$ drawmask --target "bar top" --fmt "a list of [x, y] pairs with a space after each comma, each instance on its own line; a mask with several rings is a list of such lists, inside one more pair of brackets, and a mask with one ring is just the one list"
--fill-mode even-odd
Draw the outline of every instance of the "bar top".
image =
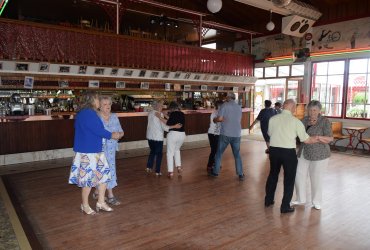
[[[2, 122], [6, 122], [37, 121], [59, 120], [64, 119], [74, 119], [75, 112], [64, 112], [62, 113], [54, 113], [51, 115], [36, 115], [30, 116], [26, 115], [22, 116], [4, 116], [0, 117], [0, 121]], [[120, 112], [116, 113], [118, 117], [130, 117], [147, 116], [149, 112]], [[215, 110], [213, 109], [203, 109], [199, 110], [181, 110], [186, 114], [204, 114], [211, 113]], [[250, 108], [242, 108], [242, 112], [248, 112], [253, 110]]]

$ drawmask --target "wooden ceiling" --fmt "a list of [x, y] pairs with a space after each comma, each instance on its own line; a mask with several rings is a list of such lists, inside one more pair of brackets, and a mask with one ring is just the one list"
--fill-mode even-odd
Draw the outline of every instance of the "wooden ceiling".
[[[53, 22], [62, 22], [67, 21], [73, 23], [78, 23], [81, 19], [94, 20], [99, 23], [103, 23], [110, 19], [100, 6], [90, 3], [90, 0], [10, 0], [7, 7], [3, 14], [3, 17], [40, 21]], [[261, 9], [232, 0], [223, 0], [222, 10], [214, 14], [210, 13], [207, 9], [207, 0], [153, 0], [157, 2], [207, 14], [202, 20], [216, 22], [243, 29], [254, 31], [265, 35], [269, 33], [266, 29], [266, 25], [270, 17], [269, 11]], [[185, 25], [186, 20], [198, 20], [198, 17], [177, 11], [153, 6], [145, 3], [141, 3], [133, 0], [122, 0], [127, 8], [123, 15], [121, 22], [122, 29], [139, 29], [143, 30], [154, 29], [150, 27], [150, 15], [164, 15], [174, 20], [180, 20], [180, 29], [173, 29], [172, 32], [183, 34], [191, 31], [193, 24]], [[315, 25], [370, 16], [370, 0], [301, 0], [301, 1], [314, 6], [324, 15], [317, 21]], [[276, 25], [275, 30], [270, 33], [279, 33], [281, 29], [281, 15], [274, 13], [271, 18]]]

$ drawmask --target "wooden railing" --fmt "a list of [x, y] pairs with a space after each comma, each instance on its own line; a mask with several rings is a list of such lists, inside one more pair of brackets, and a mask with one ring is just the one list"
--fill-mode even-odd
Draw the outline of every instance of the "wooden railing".
[[237, 53], [214, 50], [146, 39], [137, 38], [121, 35], [116, 35], [100, 32], [57, 26], [32, 23], [4, 19], [0, 19], [0, 59], [41, 61], [80, 64], [108, 66], [175, 71], [183, 71], [248, 76], [252, 76], [253, 60], [252, 56]]

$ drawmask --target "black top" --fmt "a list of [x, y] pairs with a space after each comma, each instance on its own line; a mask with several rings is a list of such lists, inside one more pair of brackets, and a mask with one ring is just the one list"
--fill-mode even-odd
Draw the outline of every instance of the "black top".
[[181, 128], [177, 129], [170, 129], [170, 131], [174, 131], [185, 132], [185, 127], [184, 129], [185, 121], [185, 116], [183, 112], [179, 111], [174, 111], [170, 113], [169, 118], [167, 122], [168, 127], [169, 126], [176, 125], [177, 123], [181, 123], [183, 126]]

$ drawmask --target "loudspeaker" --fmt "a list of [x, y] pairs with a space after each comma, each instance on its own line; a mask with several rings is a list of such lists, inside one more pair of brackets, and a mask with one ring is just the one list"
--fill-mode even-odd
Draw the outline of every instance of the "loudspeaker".
[[295, 15], [290, 15], [292, 16], [283, 17], [282, 20], [282, 33], [285, 34], [298, 37], [301, 37], [311, 28], [315, 21], [304, 17], [302, 17]]

